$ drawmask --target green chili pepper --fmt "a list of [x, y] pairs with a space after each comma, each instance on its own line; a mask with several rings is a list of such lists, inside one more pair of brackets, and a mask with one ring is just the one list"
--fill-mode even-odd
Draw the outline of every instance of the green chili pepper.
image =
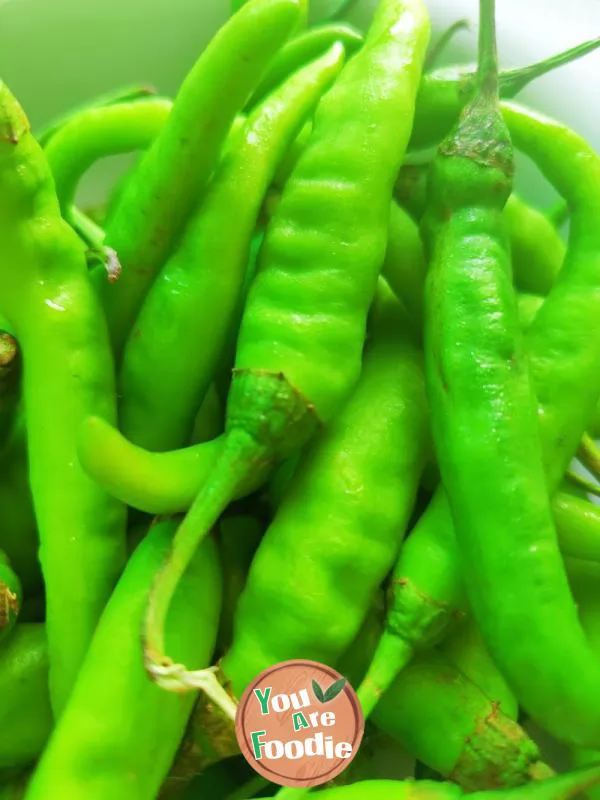
[[[508, 106], [503, 110], [516, 144], [536, 161], [570, 204], [572, 216], [569, 247], [563, 269], [552, 292], [541, 308], [530, 330], [529, 340], [531, 351], [551, 353], [552, 359], [531, 360], [535, 386], [546, 385], [546, 392], [537, 392], [542, 415], [548, 418], [548, 427], [552, 437], [544, 454], [550, 488], [557, 484], [568, 465], [600, 395], [600, 349], [592, 332], [597, 328], [599, 312], [598, 277], [600, 269], [600, 232], [596, 223], [600, 212], [600, 159], [592, 149], [564, 127], [539, 117], [529, 117], [516, 107]], [[529, 622], [524, 648], [509, 659], [503, 658], [487, 636], [493, 655], [509, 679], [525, 708], [547, 728], [560, 738], [577, 743], [594, 745], [600, 742], [599, 722], [593, 697], [600, 687], [600, 667], [590, 652], [576, 619], [574, 606], [564, 579], [563, 566], [556, 552], [555, 537], [544, 539], [538, 532], [528, 546], [525, 537], [520, 542], [533, 555], [530, 573], [544, 574], [534, 594], [514, 581], [515, 602], [526, 591]], [[533, 685], [521, 673], [526, 667], [528, 657], [543, 666]], [[578, 678], [574, 683], [562, 670], [563, 659], [557, 650], [569, 653], [570, 668], [576, 671]], [[548, 134], [543, 139], [537, 134], [541, 129]], [[546, 595], [546, 581], [553, 589]]]
[[[497, 78], [492, 56], [493, 0], [482, 1], [482, 30], [488, 33], [487, 60], [482, 61], [480, 100], [468, 109], [456, 133], [443, 145], [433, 174], [432, 255], [430, 270], [426, 362], [436, 451], [454, 522], [467, 592], [476, 617], [493, 656], [524, 708], [556, 737], [579, 744], [600, 744], [600, 707], [594, 700], [600, 690], [600, 664], [593, 658], [577, 620], [551, 518], [533, 397], [525, 353], [520, 341], [516, 301], [511, 292], [508, 252], [500, 222], [500, 211], [510, 189], [510, 146], [507, 130], [497, 107]], [[593, 234], [585, 239], [585, 252], [570, 250], [565, 268], [572, 280], [558, 281], [530, 328], [530, 341], [542, 337], [546, 351], [564, 358], [553, 363], [553, 390], [538, 397], [543, 412], [556, 415], [556, 399], [569, 390], [583, 395], [568, 419], [549, 421], [556, 437], [544, 454], [550, 484], [561, 478], [573, 453], [570, 448], [574, 432], [579, 440], [585, 424], [581, 410], [594, 408], [585, 392], [581, 393], [582, 365], [573, 366], [573, 352], [594, 357], [600, 366], [600, 347], [574, 348], [591, 330], [549, 332], [543, 324], [559, 301], [563, 307], [573, 293], [589, 294], [589, 284], [598, 282], [600, 249], [589, 251], [599, 239], [596, 223]], [[586, 185], [579, 190], [583, 199], [592, 191], [592, 207], [600, 205], [600, 160], [590, 149], [585, 163]], [[528, 128], [516, 113], [511, 128], [526, 150], [533, 142]], [[557, 159], [557, 145], [553, 147], [552, 169], [560, 174], [566, 168]], [[473, 122], [490, 130], [474, 143]], [[532, 362], [532, 372], [539, 379], [549, 367]], [[573, 214], [580, 236], [585, 224], [574, 207]], [[574, 289], [572, 273], [578, 273], [580, 283]], [[570, 327], [583, 321], [572, 317]], [[592, 397], [597, 402], [599, 382]]]
[[[296, 470], [293, 481], [255, 557], [236, 611], [232, 646], [220, 665], [238, 698], [252, 678], [273, 663], [299, 657], [334, 664], [356, 637], [378, 588], [395, 560], [414, 504], [416, 491], [429, 448], [427, 412], [420, 352], [410, 339], [410, 329], [390, 291], [381, 285], [374, 326], [359, 384], [344, 408], [306, 452]], [[280, 585], [284, 574], [286, 588]]]
[[[582, 438], [576, 454], [580, 461], [597, 480], [600, 480], [600, 451], [590, 435], [586, 433]], [[521, 294], [518, 298], [518, 304], [519, 316], [522, 328], [527, 331], [530, 328], [545, 299], [536, 295], [526, 294]], [[596, 405], [594, 413], [597, 417], [600, 403]], [[595, 420], [592, 418], [592, 430], [595, 426]]]
[[[553, 288], [527, 334], [530, 367], [538, 400], [540, 430], [547, 468], [548, 488], [553, 492], [558, 486], [580, 439], [591, 409], [600, 393], [598, 339], [589, 333], [596, 328], [600, 313], [597, 303], [599, 237], [600, 233], [595, 222], [600, 214], [600, 187], [599, 161], [589, 146], [565, 127], [516, 107], [505, 105], [503, 111], [517, 145], [531, 156], [568, 200], [573, 211], [573, 220], [565, 263]], [[411, 534], [395, 567], [389, 624], [370, 673], [368, 695], [363, 696], [367, 708], [399, 668], [411, 658], [415, 648], [442, 635], [454, 612], [464, 602], [457, 550], [447, 501], [443, 492], [437, 492], [431, 504]], [[540, 554], [550, 552], [558, 575], [553, 597], [563, 583], [561, 559], [554, 556], [554, 545], [547, 544], [534, 551]], [[528, 623], [526, 639], [529, 646], [532, 641], [531, 633], [539, 627]], [[570, 730], [572, 716], [560, 723], [561, 731]], [[531, 570], [524, 570], [521, 577], [531, 585]], [[548, 617], [558, 624], [559, 616], [551, 612]], [[566, 642], [555, 634], [552, 639], [557, 644]], [[516, 563], [512, 549], [508, 565]], [[587, 712], [592, 712], [588, 692]], [[522, 601], [521, 609], [530, 603]], [[550, 707], [557, 709], [553, 699]]]
[[336, 43], [342, 44], [347, 54], [351, 55], [360, 48], [363, 42], [362, 34], [349, 25], [342, 23], [330, 23], [312, 27], [295, 37], [281, 48], [280, 52], [274, 58], [266, 74], [257, 87], [247, 104], [247, 108], [254, 107], [296, 71], [324, 54]]
[[9, 558], [0, 549], [0, 643], [4, 640], [13, 629], [19, 615], [22, 601], [22, 586], [19, 578], [12, 568]]
[[[68, 704], [34, 774], [27, 795], [28, 799], [58, 797], [98, 799], [134, 797], [139, 800], [153, 800], [168, 771], [184, 731], [193, 703], [193, 695], [176, 695], [164, 692], [148, 680], [140, 655], [139, 630], [150, 583], [169, 546], [175, 527], [174, 521], [166, 520], [154, 525], [131, 559], [102, 616]], [[220, 609], [220, 571], [214, 542], [209, 538], [198, 551], [180, 585], [171, 608], [167, 633], [171, 648], [179, 657], [200, 667], [209, 663], [214, 647]]]
[[[357, 636], [382, 581], [396, 557], [412, 509], [421, 472], [427, 456], [429, 442], [420, 350], [411, 340], [410, 324], [390, 291], [382, 283], [374, 313], [375, 320], [360, 381], [352, 397], [331, 424], [309, 447], [299, 463], [289, 489], [255, 556], [235, 613], [233, 642], [221, 663], [220, 679], [238, 698], [251, 679], [269, 665], [292, 658], [307, 658], [334, 664]], [[201, 732], [194, 746], [200, 766], [238, 751], [235, 736], [224, 737], [220, 710], [210, 713], [215, 701], [199, 698], [194, 727]], [[344, 567], [360, 563], [360, 580], [343, 581]], [[218, 739], [220, 750], [206, 749], [206, 729], [216, 732], [208, 739]], [[369, 558], [360, 557], [366, 540], [369, 544]], [[315, 551], [321, 554], [315, 563]], [[228, 740], [232, 749], [224, 749]]]
[[509, 230], [511, 255], [516, 286], [522, 291], [544, 295], [549, 293], [563, 264], [566, 248], [556, 230], [549, 226], [547, 218], [542, 213], [523, 202], [517, 195], [512, 194], [504, 208], [504, 218]]
[[[363, 49], [349, 62], [318, 108], [312, 136], [289, 181], [263, 243], [259, 268], [248, 298], [239, 335], [234, 376], [229, 394], [225, 445], [210, 482], [198, 496], [174, 540], [173, 549], [153, 588], [144, 633], [149, 672], [165, 663], [162, 629], [172, 593], [192, 553], [244, 480], [255, 474], [265, 480], [276, 462], [299, 450], [314, 432], [318, 420], [329, 421], [351, 391], [358, 377], [368, 311], [384, 256], [393, 183], [404, 156], [423, 57], [429, 34], [429, 21], [422, 0], [385, 0], [378, 8]], [[182, 665], [171, 665], [182, 676]]]
[[58, 130], [45, 147], [45, 153], [51, 168], [62, 213], [68, 219], [74, 202], [78, 183], [83, 175], [95, 161], [108, 156], [147, 148], [163, 127], [172, 107], [170, 99], [152, 98], [147, 100], [89, 108], [73, 116]]
[[[325, 790], [318, 795], [321, 800], [455, 800], [467, 796], [471, 800], [574, 800], [584, 791], [600, 784], [600, 766], [594, 765], [551, 778], [543, 782], [502, 790], [485, 791], [466, 794], [457, 786], [425, 781], [400, 781], [382, 780], [364, 781], [348, 786]], [[294, 797], [293, 790], [283, 789], [275, 796], [280, 800]]]
[[131, 102], [155, 94], [155, 89], [149, 86], [141, 85], [132, 85], [108, 92], [97, 96], [92, 100], [77, 106], [43, 126], [35, 132], [35, 137], [39, 144], [46, 147], [52, 137], [76, 116], [91, 109]]
[[[241, 315], [241, 299], [250, 244], [264, 196], [273, 177], [277, 163], [342, 67], [345, 54], [341, 45], [335, 45], [329, 52], [294, 75], [255, 109], [250, 116], [239, 140], [225, 155], [172, 257], [162, 269], [146, 296], [125, 349], [120, 377], [120, 418], [124, 434], [136, 444], [160, 451], [178, 447], [188, 441], [196, 412], [216, 372], [232, 330], [238, 328], [237, 312]], [[232, 218], [236, 221], [235, 231], [224, 235]]]
[[[86, 420], [80, 430], [78, 454], [82, 464], [92, 478], [108, 491], [123, 502], [146, 513], [163, 515], [187, 511], [200, 490], [212, 473], [223, 446], [224, 437], [176, 451], [161, 453], [154, 453], [133, 445], [116, 429], [100, 418], [93, 417]], [[242, 487], [233, 499], [247, 495], [255, 488], [250, 481], [246, 487]]]
[[[378, 705], [373, 715], [374, 722], [403, 745], [411, 754], [438, 772], [472, 791], [477, 789], [520, 784], [529, 778], [541, 779], [551, 773], [539, 760], [539, 752], [536, 746], [516, 723], [517, 707], [514, 698], [489, 656], [472, 620], [464, 619], [450, 635], [441, 653], [430, 650], [414, 661], [396, 680]], [[342, 674], [362, 678], [367, 669], [381, 626], [381, 614], [372, 613], [355, 641], [336, 667]]]
[[373, 720], [377, 726], [396, 739], [412, 754], [445, 777], [469, 791], [514, 786], [549, 776], [553, 772], [540, 759], [539, 748], [514, 720], [504, 714], [500, 703], [491, 700], [441, 653], [431, 651], [416, 657], [391, 686], [373, 712]]
[[75, 235], [61, 218], [49, 168], [40, 147], [31, 134], [26, 116], [5, 85], [0, 85], [0, 224], [4, 253], [0, 309], [14, 328], [23, 352], [23, 382], [31, 485], [38, 524], [47, 602], [47, 627], [51, 661], [50, 678], [54, 708], [58, 714], [69, 693], [99, 617], [125, 561], [124, 508], [91, 481], [79, 466], [76, 450], [77, 430], [84, 417], [95, 413], [113, 423], [116, 417], [112, 359], [101, 310], [88, 281], [84, 253]]
[[[413, 664], [407, 677], [404, 672], [395, 682], [377, 708], [383, 729], [394, 736], [414, 755], [439, 771], [473, 790], [479, 786], [517, 782], [529, 775], [537, 780], [550, 774], [548, 768], [539, 761], [536, 747], [510, 718], [517, 718], [515, 702], [488, 655], [482, 648], [481, 637], [473, 634], [472, 623], [465, 619], [451, 635], [442, 654], [430, 651], [420, 658], [421, 671]], [[372, 614], [367, 620], [359, 636], [337, 666], [340, 672], [362, 678], [367, 670], [370, 656], [374, 651], [381, 615]], [[521, 759], [513, 759], [515, 751], [521, 753]]]
[[[535, 404], [521, 342], [516, 300], [512, 287], [507, 228], [501, 216], [512, 187], [513, 148], [499, 108], [495, 29], [495, 0], [480, 0], [480, 30], [478, 84], [475, 98], [467, 106], [456, 128], [441, 144], [429, 176], [430, 205], [423, 222], [430, 263], [427, 281], [425, 343], [428, 391], [432, 406], [432, 425], [441, 475], [455, 522], [459, 549], [464, 560], [467, 594], [474, 599], [476, 617], [487, 633], [480, 610], [482, 602], [470, 586], [480, 579], [472, 559], [475, 526], [490, 536], [490, 520], [506, 526], [506, 515], [519, 516], [519, 528], [551, 527], [549, 504], [544, 502], [545, 491], [541, 452], [535, 422]], [[519, 460], [516, 449], [526, 451]]]
[[19, 623], [12, 635], [0, 648], [0, 694], [2, 698], [0, 705], [0, 767], [25, 766], [38, 758], [50, 735], [53, 723], [48, 690], [48, 651], [44, 625]]
[[105, 306], [114, 349], [120, 355], [139, 307], [157, 272], [169, 256], [193, 206], [204, 189], [218, 161], [220, 152], [234, 119], [261, 78], [268, 64], [291, 32], [301, 13], [300, 0], [251, 0], [214, 37], [180, 88], [167, 122], [154, 142], [141, 159], [133, 177], [127, 184], [107, 227], [106, 245], [116, 250], [124, 271], [117, 283], [104, 285]]
[[391, 202], [387, 249], [382, 271], [390, 286], [416, 323], [420, 325], [423, 313], [423, 294], [427, 267], [418, 226], [396, 202]]
[[[91, 247], [100, 245], [101, 249], [106, 250], [102, 245], [106, 234], [100, 224], [106, 227], [110, 227], [112, 217], [116, 213], [128, 183], [136, 180], [135, 175], [144, 153], [137, 155], [132, 165], [122, 174], [113, 187], [100, 216], [103, 221], [93, 220], [83, 214], [75, 206], [71, 207], [69, 220], [72, 226]], [[132, 129], [129, 135], [125, 134], [113, 138], [112, 142], [104, 146], [112, 149], [114, 154], [131, 152], [130, 142], [135, 135]], [[138, 149], [148, 148], [155, 140], [157, 135], [164, 125], [168, 114], [165, 114], [162, 126], [157, 123], [154, 133], [151, 126], [146, 137], [141, 131], [138, 139], [139, 145]], [[235, 117], [230, 129], [227, 140], [229, 145], [234, 142], [243, 129], [246, 119], [242, 113]], [[94, 281], [100, 282], [102, 270], [94, 270], [92, 274]], [[144, 117], [149, 115], [140, 114], [137, 123], [146, 128]], [[97, 117], [94, 121], [99, 127], [103, 122], [102, 117]], [[156, 101], [163, 105], [172, 102], [162, 98]], [[95, 125], [91, 125], [88, 134], [93, 137]], [[112, 280], [119, 278], [118, 273]], [[96, 209], [96, 218], [98, 213]]]

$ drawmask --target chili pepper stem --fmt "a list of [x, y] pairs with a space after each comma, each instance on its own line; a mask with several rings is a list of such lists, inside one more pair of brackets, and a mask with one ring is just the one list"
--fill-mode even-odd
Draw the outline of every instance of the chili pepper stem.
[[212, 702], [219, 707], [230, 720], [235, 721], [237, 709], [237, 703], [233, 700], [219, 681], [217, 676], [218, 667], [211, 667], [203, 670], [187, 671], [184, 665], [174, 664], [162, 666], [154, 664], [152, 668], [152, 677], [159, 686], [167, 691], [181, 692], [198, 689], [203, 691]]
[[[173, 595], [195, 552], [246, 479], [249, 472], [254, 469], [258, 447], [254, 440], [244, 435], [235, 437], [230, 435], [225, 444], [223, 452], [216, 465], [213, 478], [200, 492], [175, 535], [170, 552], [165, 563], [158, 573], [150, 593], [144, 629], [144, 649], [146, 668], [154, 680], [173, 691], [189, 689], [189, 674], [183, 665], [175, 665], [165, 654], [164, 632], [167, 615]], [[165, 668], [178, 667], [172, 671], [165, 673]]]
[[514, 97], [533, 81], [552, 71], [583, 57], [591, 53], [600, 47], [600, 37], [583, 43], [542, 61], [528, 66], [503, 71], [499, 76], [500, 86], [500, 93], [502, 97]]
[[411, 645], [392, 633], [386, 630], [382, 635], [366, 675], [357, 691], [357, 695], [362, 708], [365, 719], [369, 717], [383, 695], [401, 671], [411, 660], [414, 654], [414, 649]]
[[600, 480], [600, 449], [588, 434], [584, 434], [577, 452], [577, 457], [588, 471], [598, 480]]
[[101, 251], [105, 236], [105, 231], [76, 206], [72, 206], [69, 210], [69, 217], [68, 221], [79, 236], [90, 249]]

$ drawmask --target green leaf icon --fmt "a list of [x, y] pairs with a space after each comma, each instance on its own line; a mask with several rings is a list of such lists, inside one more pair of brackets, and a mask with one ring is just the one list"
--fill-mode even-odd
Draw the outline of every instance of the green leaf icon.
[[346, 684], [346, 678], [341, 678], [333, 683], [326, 691], [324, 695], [324, 702], [328, 702], [332, 700], [340, 694], [344, 688]]
[[326, 702], [325, 697], [323, 691], [317, 681], [313, 679], [312, 682], [312, 689], [315, 696], [318, 701], [322, 703]]

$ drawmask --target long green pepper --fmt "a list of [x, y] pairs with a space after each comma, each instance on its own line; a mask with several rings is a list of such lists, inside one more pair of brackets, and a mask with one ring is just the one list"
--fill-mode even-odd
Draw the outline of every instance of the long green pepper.
[[40, 145], [45, 148], [53, 136], [57, 133], [76, 116], [91, 109], [109, 106], [122, 103], [128, 103], [154, 95], [157, 91], [150, 85], [129, 85], [96, 96], [91, 100], [87, 100], [52, 119], [34, 132], [34, 136]]
[[[85, 800], [154, 800], [171, 765], [193, 706], [193, 696], [166, 693], [147, 679], [140, 653], [138, 633], [151, 580], [169, 546], [176, 524], [174, 520], [162, 520], [154, 525], [133, 554], [102, 616], [68, 704], [36, 769], [27, 793], [26, 799], [60, 797]], [[167, 634], [171, 647], [180, 657], [209, 664], [214, 649], [221, 603], [221, 574], [214, 540], [207, 538], [197, 553], [178, 589], [169, 617]]]
[[45, 153], [51, 168], [62, 213], [67, 219], [74, 201], [78, 184], [83, 175], [95, 161], [108, 156], [147, 148], [163, 127], [172, 107], [170, 99], [152, 98], [146, 100], [89, 108], [75, 115], [55, 133], [46, 146]]
[[101, 613], [125, 562], [124, 508], [85, 474], [78, 461], [76, 448], [77, 430], [85, 417], [94, 414], [116, 423], [114, 369], [103, 315], [88, 279], [84, 252], [72, 230], [62, 221], [48, 163], [30, 131], [26, 116], [6, 86], [0, 84], [0, 233], [4, 249], [0, 309], [14, 328], [23, 352], [23, 387], [29, 456], [29, 473], [41, 544], [40, 555], [46, 591], [51, 693], [54, 710], [58, 714], [67, 699]]
[[214, 37], [182, 85], [166, 124], [153, 144], [141, 159], [131, 180], [127, 181], [108, 226], [105, 244], [115, 250], [123, 267], [119, 282], [104, 284], [104, 303], [115, 353], [120, 356], [140, 305], [154, 278], [170, 254], [193, 206], [202, 192], [218, 162], [221, 150], [235, 117], [239, 113], [273, 57], [299, 20], [303, 6], [302, 0], [250, 0]]
[[[573, 216], [565, 262], [554, 287], [527, 333], [529, 362], [539, 405], [538, 417], [549, 491], [556, 490], [577, 447], [600, 392], [600, 337], [592, 335], [600, 318], [598, 287], [600, 235], [595, 221], [600, 213], [600, 161], [587, 144], [564, 126], [512, 105], [503, 104], [503, 112], [516, 144], [528, 154], [569, 202]], [[459, 567], [459, 557], [448, 504], [444, 491], [438, 491], [404, 547], [394, 571], [390, 613], [386, 631], [364, 687], [363, 698], [367, 709], [375, 702], [381, 690], [410, 659], [415, 650], [442, 636], [448, 624], [464, 603], [464, 589]], [[571, 726], [565, 718], [557, 724], [559, 738]], [[554, 542], [536, 550], [541, 555], [556, 546]], [[562, 572], [562, 564], [552, 555], [556, 568]], [[564, 578], [558, 577], [558, 586], [564, 590]], [[521, 601], [520, 609], [527, 608], [527, 602]], [[590, 714], [593, 706], [588, 704], [586, 715]], [[547, 708], [555, 703], [547, 700]]]
[[316, 437], [299, 463], [291, 483], [254, 560], [235, 614], [233, 642], [220, 667], [238, 698], [252, 678], [274, 663], [300, 657], [334, 665], [357, 635], [380, 584], [395, 562], [415, 501], [418, 485], [430, 446], [421, 352], [412, 339], [409, 323], [389, 289], [380, 284], [363, 370], [355, 391], [335, 419]]
[[363, 36], [351, 26], [343, 23], [330, 23], [312, 27], [287, 42], [273, 60], [265, 76], [255, 90], [246, 106], [249, 110], [254, 107], [296, 71], [323, 55], [336, 43], [342, 44], [347, 54], [352, 54], [359, 49], [363, 42]]
[[373, 713], [373, 722], [421, 761], [468, 791], [516, 786], [551, 776], [552, 770], [541, 761], [538, 747], [517, 723], [504, 713], [500, 703], [489, 698], [442, 654], [433, 649], [420, 655], [399, 675]]
[[[134, 444], [163, 452], [184, 445], [189, 439], [195, 415], [220, 364], [226, 344], [239, 323], [244, 279], [250, 244], [262, 203], [279, 161], [343, 66], [344, 51], [341, 45], [334, 45], [328, 53], [295, 74], [253, 111], [240, 135], [226, 153], [190, 221], [174, 254], [161, 270], [145, 298], [125, 350], [119, 380], [121, 429]], [[235, 230], [231, 230], [231, 219], [235, 219]]]
[[422, 0], [386, 0], [380, 4], [362, 50], [350, 61], [317, 109], [312, 136], [289, 181], [261, 249], [259, 269], [248, 298], [239, 335], [234, 375], [229, 397], [224, 450], [209, 484], [199, 495], [174, 539], [173, 549], [152, 591], [145, 631], [147, 667], [159, 680], [166, 670], [183, 674], [181, 665], [173, 665], [165, 658], [162, 632], [170, 598], [196, 547], [249, 474], [267, 477], [275, 463], [299, 450], [313, 433], [319, 421], [328, 422], [351, 391], [359, 375], [367, 315], [385, 252], [390, 205], [394, 180], [405, 153], [429, 30], [428, 16]]
[[[468, 586], [472, 602], [493, 657], [507, 677], [524, 708], [557, 738], [576, 745], [600, 746], [600, 663], [589, 647], [577, 617], [553, 527], [539, 524], [526, 531], [520, 516], [519, 539], [511, 542], [507, 536], [491, 537], [488, 547], [478, 551], [476, 570], [487, 586], [484, 597], [479, 582]], [[600, 305], [600, 234], [597, 223], [600, 206], [600, 158], [587, 144], [562, 126], [538, 117], [529, 118], [517, 109], [509, 105], [503, 110], [515, 142], [524, 152], [533, 157], [569, 202], [572, 210], [571, 239], [564, 265], [553, 290], [539, 311], [529, 331], [528, 340], [532, 351], [551, 353], [551, 358], [531, 360], [531, 370], [537, 391], [539, 413], [549, 429], [543, 456], [548, 484], [552, 491], [566, 470], [595, 407], [600, 391], [600, 345], [597, 340]], [[462, 541], [461, 554], [470, 561], [475, 543]], [[498, 581], [498, 565], [503, 564], [503, 579], [512, 591], [509, 601], [506, 596], [506, 586]], [[536, 133], [540, 128], [549, 132], [543, 140]]]
[[[537, 442], [526, 378], [522, 376], [523, 358], [516, 349], [518, 322], [505, 271], [499, 272], [491, 244], [487, 263], [479, 250], [471, 258], [476, 277], [488, 276], [477, 301], [475, 280], [465, 277], [454, 293], [447, 271], [430, 312], [437, 320], [445, 312], [461, 326], [447, 333], [453, 349], [445, 349], [436, 338], [430, 374], [438, 406], [436, 439], [445, 483], [448, 490], [467, 579], [467, 589], [492, 654], [528, 711], [557, 737], [580, 743], [599, 741], [596, 704], [589, 699], [598, 691], [599, 669], [588, 648], [576, 618], [547, 505], [547, 489], [536, 462]], [[574, 136], [557, 125], [547, 140], [531, 134], [536, 121], [507, 107], [505, 114], [518, 144], [537, 160], [566, 193], [573, 205], [574, 233], [563, 272], [529, 330], [530, 351], [541, 356], [530, 359], [545, 431], [546, 473], [552, 488], [563, 475], [597, 395], [597, 379], [581, 393], [582, 374], [591, 375], [600, 361], [597, 345], [588, 343], [597, 308], [597, 230], [591, 226], [600, 200], [597, 157]], [[480, 468], [485, 462], [499, 466], [489, 485]], [[452, 252], [434, 252], [433, 264], [452, 264]], [[473, 407], [473, 385], [483, 386], [480, 398], [481, 418]], [[500, 520], [503, 527], [482, 546], [477, 535], [493, 530]], [[478, 308], [497, 315], [477, 326]], [[438, 220], [446, 219], [447, 192], [439, 203]], [[470, 355], [461, 360], [457, 342], [463, 342]], [[567, 401], [579, 391], [580, 399], [565, 412]], [[578, 154], [565, 163], [561, 149]], [[469, 253], [461, 252], [459, 277]], [[558, 307], [565, 323], [556, 330]], [[577, 663], [578, 682], [569, 679]], [[477, 430], [476, 440], [469, 438], [468, 430]], [[447, 308], [442, 298], [454, 298]], [[582, 325], [584, 314], [591, 324]], [[445, 236], [444, 247], [453, 241]], [[481, 244], [481, 234], [472, 242]], [[502, 452], [500, 462], [493, 454]], [[452, 396], [452, 409], [446, 406]]]
[[[374, 713], [372, 722], [403, 746], [406, 751], [433, 770], [470, 791], [486, 788], [516, 786], [531, 780], [541, 780], [551, 775], [553, 771], [541, 761], [538, 747], [516, 722], [518, 710], [514, 699], [486, 650], [471, 620], [467, 620], [449, 635], [441, 652], [434, 647], [422, 654], [394, 681]], [[370, 614], [360, 634], [336, 667], [356, 685], [353, 680], [364, 675], [381, 630], [381, 615]]]

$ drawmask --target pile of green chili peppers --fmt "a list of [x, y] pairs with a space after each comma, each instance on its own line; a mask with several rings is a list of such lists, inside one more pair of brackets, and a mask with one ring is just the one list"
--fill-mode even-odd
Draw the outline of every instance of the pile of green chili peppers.
[[[600, 490], [600, 250], [600, 155], [575, 131], [512, 101], [531, 81], [598, 48], [597, 39], [518, 70], [498, 68], [494, 0], [479, 0], [478, 63], [436, 68], [441, 51], [466, 26], [462, 20], [432, 42], [426, 0], [379, 0], [365, 32], [344, 21], [356, 2], [344, 2], [328, 20], [313, 20], [307, 0], [240, 0], [171, 99], [145, 86], [130, 86], [90, 100], [35, 132], [7, 85], [0, 86], [0, 800], [294, 799], [312, 791], [267, 783], [241, 757], [234, 724], [239, 698], [258, 673], [284, 660], [309, 659], [336, 668], [355, 686], [366, 721], [365, 740], [348, 770], [312, 792], [325, 800], [555, 800], [600, 798], [600, 508], [591, 500]], [[85, 172], [104, 157], [133, 154], [120, 180], [96, 208], [81, 207], [77, 188]], [[560, 198], [551, 209], [534, 208], [513, 191], [517, 150], [532, 161]], [[572, 768], [557, 775], [528, 731], [529, 719], [567, 749]], [[374, 765], [379, 749], [415, 762], [414, 777], [400, 782]]]

